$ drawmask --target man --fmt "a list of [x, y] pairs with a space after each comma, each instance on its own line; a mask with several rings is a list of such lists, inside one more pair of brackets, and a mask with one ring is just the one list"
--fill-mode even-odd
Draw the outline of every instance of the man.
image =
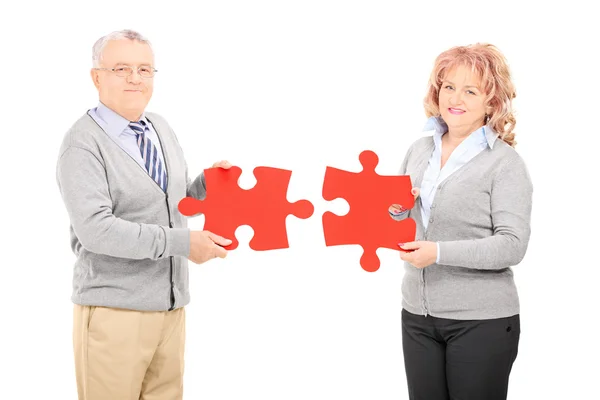
[[[176, 205], [188, 195], [202, 200], [206, 194], [203, 173], [193, 181], [188, 176], [187, 165], [175, 134], [166, 121], [157, 114], [144, 111], [152, 95], [155, 71], [152, 45], [137, 32], [127, 30], [112, 33], [98, 40], [93, 48], [92, 80], [99, 92], [99, 105], [79, 118], [66, 134], [60, 149], [57, 167], [57, 182], [70, 219], [71, 248], [77, 257], [74, 268], [73, 290], [74, 314], [73, 337], [77, 384], [79, 399], [91, 400], [102, 399], [182, 399], [185, 329], [185, 306], [190, 302], [187, 259], [199, 264], [216, 257], [226, 257], [224, 246], [232, 242], [207, 231], [191, 231]], [[211, 166], [226, 168], [231, 166], [226, 160]]]

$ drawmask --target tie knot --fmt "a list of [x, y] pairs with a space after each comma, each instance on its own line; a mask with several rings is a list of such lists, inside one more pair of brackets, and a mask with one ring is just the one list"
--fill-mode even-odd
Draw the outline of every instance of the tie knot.
[[132, 130], [137, 134], [143, 134], [146, 128], [146, 123], [142, 120], [139, 121], [135, 122], [131, 122], [129, 125]]

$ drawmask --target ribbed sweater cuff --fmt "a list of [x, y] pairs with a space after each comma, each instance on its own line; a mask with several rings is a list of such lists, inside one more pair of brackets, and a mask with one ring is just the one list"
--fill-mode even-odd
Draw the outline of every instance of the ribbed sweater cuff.
[[190, 228], [165, 228], [166, 244], [165, 252], [165, 256], [177, 256], [188, 257], [190, 252]]

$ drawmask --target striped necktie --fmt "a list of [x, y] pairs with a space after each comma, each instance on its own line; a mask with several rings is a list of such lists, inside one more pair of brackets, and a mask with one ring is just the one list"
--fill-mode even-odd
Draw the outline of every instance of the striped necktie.
[[162, 159], [158, 154], [158, 151], [156, 147], [146, 135], [146, 133], [149, 129], [145, 121], [141, 120], [137, 122], [131, 122], [128, 126], [132, 129], [136, 136], [138, 146], [146, 169], [149, 174], [166, 193], [167, 181], [166, 169], [163, 164]]

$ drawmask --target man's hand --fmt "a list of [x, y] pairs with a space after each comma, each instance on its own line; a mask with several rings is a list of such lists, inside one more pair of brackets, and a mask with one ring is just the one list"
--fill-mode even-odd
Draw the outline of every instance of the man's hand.
[[223, 160], [216, 162], [213, 164], [211, 168], [215, 168], [220, 167], [220, 168], [229, 169], [232, 165], [229, 161]]
[[[437, 258], [437, 245], [435, 242], [427, 241], [413, 241], [415, 242], [399, 243], [401, 249], [400, 256], [401, 259], [408, 262], [417, 268], [424, 268], [436, 262]], [[411, 252], [405, 252], [401, 250], [407, 250]]]
[[227, 252], [222, 246], [227, 246], [233, 242], [229, 239], [224, 238], [209, 231], [190, 231], [190, 249], [189, 260], [197, 264], [201, 264], [209, 260], [217, 257], [222, 258], [226, 258]]
[[[398, 215], [406, 211], [407, 211], [402, 205], [396, 204], [394, 204], [389, 208], [389, 212], [394, 215]], [[420, 193], [420, 189], [418, 188], [412, 188], [411, 192], [413, 195], [415, 200], [416, 200]]]

